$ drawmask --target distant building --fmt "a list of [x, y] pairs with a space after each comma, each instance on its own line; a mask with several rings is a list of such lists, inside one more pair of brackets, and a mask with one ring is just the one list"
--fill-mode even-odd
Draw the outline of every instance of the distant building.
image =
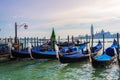
[[105, 32], [102, 28], [101, 32], [96, 32], [96, 34], [94, 34], [94, 38], [103, 38], [103, 33], [105, 37], [106, 38], [116, 38], [116, 34], [112, 34], [108, 31], [109, 32]]
[[104, 33], [105, 37], [108, 37], [106, 38], [111, 37], [111, 33], [109, 32], [105, 32], [102, 28], [101, 32], [98, 32], [97, 34], [97, 31], [95, 35], [94, 33], [94, 38], [102, 38]]
[[[93, 33], [94, 37], [94, 39], [98, 39], [103, 38], [103, 33], [104, 35], [104, 37], [107, 38], [116, 38], [117, 37], [116, 34], [112, 34], [108, 31], [109, 32], [105, 32], [103, 29], [99, 32], [97, 32], [94, 34], [94, 28], [92, 23], [91, 26], [91, 34], [87, 37], [91, 38], [93, 37], [91, 37]], [[85, 39], [85, 36], [82, 36], [83, 39]], [[75, 37], [78, 39], [79, 39], [79, 37]], [[120, 34], [119, 35], [120, 37]]]

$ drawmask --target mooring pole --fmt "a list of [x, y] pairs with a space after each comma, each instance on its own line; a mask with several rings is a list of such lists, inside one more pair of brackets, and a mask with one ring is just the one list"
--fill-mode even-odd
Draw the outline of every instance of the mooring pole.
[[20, 50], [20, 38], [18, 38], [18, 50]]
[[72, 34], [72, 46], [74, 46], [74, 36]]
[[119, 63], [119, 33], [117, 33], [117, 41], [118, 45], [117, 52], [118, 56], [117, 57]]
[[89, 48], [90, 46], [90, 35], [89, 37]]
[[60, 44], [60, 36], [58, 36], [58, 44]]
[[37, 36], [37, 45], [38, 47], [39, 40]]
[[12, 38], [10, 36], [10, 41], [12, 44]]
[[88, 48], [88, 35], [86, 33], [86, 51]]
[[33, 46], [32, 40], [33, 38], [31, 36], [31, 46]]
[[68, 49], [69, 47], [69, 34], [68, 36]]
[[10, 41], [12, 45], [12, 38], [10, 36]]
[[5, 39], [5, 44], [7, 44], [6, 37]]
[[40, 45], [42, 45], [41, 41], [41, 37], [39, 40], [40, 40]]
[[81, 39], [81, 44], [82, 42], [82, 36], [80, 37]]
[[24, 39], [24, 48], [26, 48], [26, 36]]
[[17, 43], [17, 23], [15, 21], [15, 42], [13, 43]]
[[91, 48], [91, 52], [93, 52], [93, 43], [94, 35], [92, 33], [92, 39]]
[[92, 43], [91, 47], [93, 47], [93, 34], [92, 37]]
[[21, 41], [20, 46], [21, 44], [21, 48], [23, 51], [23, 47], [22, 38], [20, 38], [20, 43]]
[[29, 37], [27, 37], [27, 46], [28, 48], [29, 38]]
[[34, 36], [34, 45], [36, 48], [36, 38]]
[[105, 42], [104, 37], [104, 33], [103, 35], [103, 53], [104, 51]]

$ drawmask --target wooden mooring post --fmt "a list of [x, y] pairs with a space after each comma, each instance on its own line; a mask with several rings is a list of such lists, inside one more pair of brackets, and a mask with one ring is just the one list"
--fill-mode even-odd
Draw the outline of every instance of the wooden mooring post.
[[104, 51], [105, 42], [104, 37], [104, 33], [103, 35], [103, 53]]
[[80, 37], [81, 41], [80, 41], [82, 44], [82, 36]]
[[19, 39], [21, 48], [22, 50], [23, 48], [22, 37], [21, 39], [20, 37], [20, 41]]
[[58, 36], [58, 44], [60, 44], [60, 36]]
[[120, 64], [119, 61], [120, 63], [120, 59], [119, 56], [120, 58], [119, 51], [119, 33], [117, 33], [117, 44], [118, 42], [117, 54], [118, 56], [117, 57], [119, 65], [120, 65]]
[[88, 48], [88, 35], [86, 33], [86, 44], [87, 42], [86, 47], [86, 51]]
[[24, 48], [26, 48], [26, 36], [24, 39]]
[[93, 52], [93, 46], [94, 38], [94, 34], [91, 34], [92, 41], [91, 42], [91, 52]]
[[42, 42], [40, 37], [39, 41], [40, 39], [40, 44], [41, 46], [41, 42]]
[[74, 36], [72, 34], [72, 46], [74, 46]]
[[20, 50], [20, 39], [18, 37], [18, 50]]
[[67, 38], [68, 40], [68, 49], [69, 47], [69, 34]]
[[30, 40], [32, 47], [33, 45], [32, 38], [31, 36]]
[[27, 46], [28, 48], [29, 41], [29, 37], [27, 37]]
[[89, 48], [90, 46], [90, 35], [89, 37]]
[[9, 37], [9, 41], [12, 45], [12, 39], [13, 38]]
[[7, 44], [7, 38], [5, 38], [5, 44]]
[[94, 35], [92, 33], [92, 38], [91, 47], [93, 47], [93, 43]]
[[36, 38], [34, 36], [34, 45], [36, 48]]
[[38, 45], [39, 41], [38, 37], [37, 36], [37, 47], [39, 44]]

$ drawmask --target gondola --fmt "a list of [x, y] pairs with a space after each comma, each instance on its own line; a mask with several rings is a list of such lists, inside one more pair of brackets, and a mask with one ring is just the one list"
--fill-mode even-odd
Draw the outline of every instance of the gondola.
[[26, 48], [22, 50], [17, 49], [11, 50], [12, 56], [16, 58], [30, 58], [30, 53], [28, 49], [29, 48]]
[[[89, 55], [90, 55], [88, 50], [85, 50], [73, 52], [66, 54], [64, 54], [60, 51], [62, 50], [58, 51], [58, 58], [61, 63], [71, 63], [75, 62], [86, 61], [84, 60], [89, 59]], [[92, 52], [90, 53], [95, 54], [97, 53], [97, 52], [101, 50], [102, 46], [102, 44], [99, 40], [98, 43], [96, 46], [92, 47]]]
[[21, 49], [12, 49], [11, 52], [12, 56], [16, 58], [33, 58], [31, 52], [32, 48], [33, 49], [36, 50], [34, 49], [39, 49], [43, 50], [42, 46], [35, 46], [37, 47], [31, 46], [31, 44], [29, 44], [29, 46], [27, 48]]
[[[56, 56], [56, 51], [54, 50], [52, 50], [48, 48], [47, 50], [36, 49], [32, 49], [32, 56], [37, 59], [57, 59]], [[68, 48], [69, 47], [62, 47], [62, 52], [65, 54], [67, 51], [74, 52], [78, 49], [79, 50], [81, 50], [85, 48], [86, 44], [87, 43], [83, 43], [82, 45], [76, 47], [72, 47], [72, 46]]]
[[[68, 47], [68, 44], [70, 46], [74, 46], [72, 45], [76, 46], [80, 46], [84, 43], [74, 43], [70, 42], [72, 43], [64, 42], [59, 42], [57, 45], [60, 47]], [[83, 42], [87, 44], [90, 42]]]
[[7, 45], [1, 45], [0, 48], [0, 57], [7, 56], [9, 57], [9, 49]]
[[117, 51], [116, 50], [118, 45], [116, 40], [114, 38], [114, 40], [111, 46], [106, 49], [102, 54], [103, 55], [95, 56], [91, 55], [92, 65], [92, 66], [96, 68], [97, 67], [111, 67], [111, 65], [117, 61]]
[[0, 52], [3, 53], [8, 53], [8, 46], [4, 45], [5, 46], [0, 46]]

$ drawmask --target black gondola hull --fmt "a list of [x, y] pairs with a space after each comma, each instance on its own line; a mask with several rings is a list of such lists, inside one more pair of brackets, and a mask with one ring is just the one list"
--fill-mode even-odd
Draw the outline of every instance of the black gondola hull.
[[115, 57], [114, 57], [109, 60], [97, 60], [92, 56], [91, 55], [92, 65], [94, 68], [99, 67], [110, 67], [115, 63], [117, 62], [117, 58]]
[[11, 52], [13, 57], [20, 58], [30, 58], [30, 54], [28, 53], [29, 54], [22, 53], [15, 51], [13, 51]]
[[64, 58], [60, 56], [59, 58], [61, 59], [59, 59], [61, 63], [68, 63], [81, 62], [89, 59], [89, 56], [86, 56], [74, 58], [71, 58], [67, 59], [69, 58]]
[[[82, 53], [77, 52], [75, 53], [76, 55], [77, 53], [78, 55], [79, 56], [70, 57], [70, 56], [68, 58], [69, 53], [68, 55], [61, 55], [64, 53], [60, 53], [58, 54], [59, 56], [59, 61], [62, 63], [67, 63], [80, 62], [87, 60], [91, 59], [90, 58], [90, 57], [91, 53], [93, 55], [95, 55], [102, 49], [102, 45], [100, 41], [95, 47], [93, 47], [92, 53], [87, 52], [89, 51], [88, 50], [81, 52]], [[75, 55], [74, 54], [69, 54], [71, 55]], [[80, 54], [82, 55], [79, 55], [79, 53]], [[84, 55], [84, 53], [85, 53], [85, 54]]]
[[36, 59], [57, 59], [56, 57], [56, 53], [55, 55], [49, 54], [45, 54], [32, 52], [32, 57]]

